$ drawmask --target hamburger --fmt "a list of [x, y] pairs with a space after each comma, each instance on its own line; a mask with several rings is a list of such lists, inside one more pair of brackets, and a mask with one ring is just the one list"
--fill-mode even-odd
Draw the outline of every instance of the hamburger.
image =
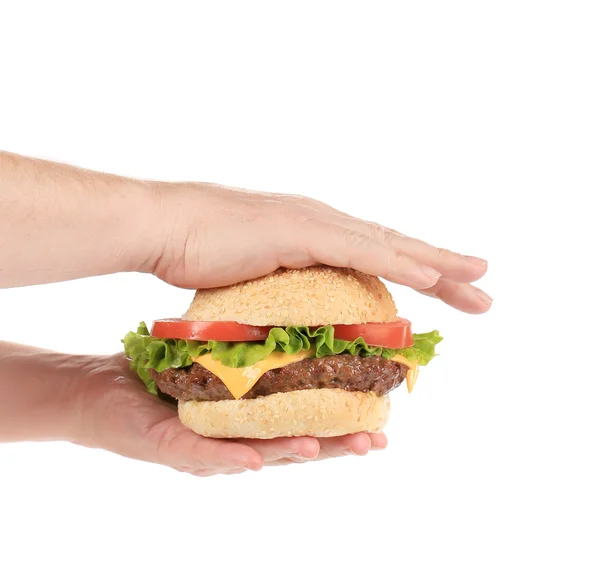
[[380, 432], [387, 422], [390, 408], [389, 393], [406, 380], [408, 391], [412, 390], [420, 366], [426, 365], [435, 355], [435, 346], [442, 340], [437, 331], [413, 335], [409, 320], [399, 317], [392, 297], [380, 279], [349, 269], [318, 266], [300, 269], [280, 269], [264, 277], [226, 287], [197, 290], [190, 307], [181, 319], [155, 320], [150, 333], [144, 323], [123, 338], [125, 353], [149, 392], [178, 403], [179, 416], [184, 425], [200, 435], [217, 438], [272, 438], [286, 436], [336, 436], [364, 431]]

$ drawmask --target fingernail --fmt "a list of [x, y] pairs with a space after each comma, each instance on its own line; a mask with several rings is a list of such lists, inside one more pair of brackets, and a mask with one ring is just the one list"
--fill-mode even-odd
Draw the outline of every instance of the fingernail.
[[478, 298], [479, 299], [486, 304], [490, 304], [493, 302], [493, 298], [491, 297], [483, 291], [479, 289], [476, 289], [475, 293]]
[[439, 279], [441, 275], [441, 273], [440, 273], [431, 267], [424, 265], [420, 265], [420, 269], [423, 275], [424, 275], [429, 279]]
[[483, 259], [473, 256], [465, 256], [465, 259], [469, 261], [471, 263], [480, 267], [487, 265], [487, 261]]
[[387, 447], [383, 446], [378, 446], [372, 445], [370, 450], [381, 451], [379, 450], [383, 450]]

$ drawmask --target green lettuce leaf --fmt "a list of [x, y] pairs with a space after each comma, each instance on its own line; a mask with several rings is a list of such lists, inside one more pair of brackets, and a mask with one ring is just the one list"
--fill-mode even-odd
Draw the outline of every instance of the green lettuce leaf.
[[151, 393], [157, 394], [157, 388], [149, 373], [149, 368], [160, 372], [170, 368], [186, 367], [192, 364], [192, 358], [208, 353], [212, 353], [213, 358], [222, 362], [225, 366], [241, 368], [252, 365], [264, 359], [273, 352], [283, 352], [293, 354], [313, 348], [317, 357], [347, 353], [357, 356], [380, 356], [388, 359], [399, 354], [424, 366], [435, 356], [435, 347], [442, 339], [437, 330], [424, 334], [413, 334], [414, 345], [400, 350], [368, 345], [361, 336], [353, 341], [343, 341], [335, 338], [333, 326], [325, 326], [314, 329], [307, 327], [275, 327], [270, 330], [268, 337], [265, 341], [232, 343], [211, 341], [203, 342], [178, 339], [164, 339], [151, 337], [145, 323], [141, 322], [136, 332], [128, 332], [123, 340], [126, 356], [131, 359], [131, 369], [136, 371]]
[[420, 366], [425, 366], [436, 356], [435, 349], [436, 345], [443, 340], [438, 331], [435, 330], [428, 333], [418, 334], [413, 334], [413, 346], [397, 350], [397, 354], [401, 354], [410, 360], [417, 360]]

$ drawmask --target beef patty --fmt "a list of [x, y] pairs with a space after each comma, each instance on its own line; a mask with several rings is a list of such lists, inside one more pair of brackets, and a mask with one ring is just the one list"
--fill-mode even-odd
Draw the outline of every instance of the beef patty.
[[[405, 377], [408, 369], [405, 365], [379, 357], [360, 357], [346, 354], [317, 358], [310, 358], [265, 372], [250, 391], [244, 395], [242, 399], [250, 399], [271, 394], [296, 390], [322, 388], [337, 388], [348, 391], [374, 392], [379, 396], [384, 395], [401, 384]], [[199, 364], [195, 363], [188, 367], [168, 369], [159, 373], [150, 369], [150, 374], [161, 392], [181, 400], [209, 401], [230, 400], [234, 398], [221, 379]]]

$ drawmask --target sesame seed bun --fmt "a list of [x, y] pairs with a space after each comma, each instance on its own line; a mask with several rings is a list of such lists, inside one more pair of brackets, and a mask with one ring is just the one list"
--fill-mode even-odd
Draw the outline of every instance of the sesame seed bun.
[[296, 436], [331, 437], [360, 432], [380, 432], [388, 421], [390, 404], [388, 395], [378, 397], [374, 392], [350, 392], [337, 389], [312, 389], [279, 393], [248, 400], [194, 401], [179, 401], [179, 416], [184, 425], [200, 435], [216, 438], [255, 438], [266, 439]]
[[397, 320], [397, 312], [393, 299], [383, 283], [376, 277], [364, 274], [351, 269], [318, 266], [299, 269], [280, 269], [269, 275], [250, 281], [226, 287], [198, 290], [190, 307], [182, 319], [201, 321], [230, 321], [259, 326], [285, 326], [294, 325], [313, 326], [327, 324], [353, 324], [371, 322], [392, 322]]

